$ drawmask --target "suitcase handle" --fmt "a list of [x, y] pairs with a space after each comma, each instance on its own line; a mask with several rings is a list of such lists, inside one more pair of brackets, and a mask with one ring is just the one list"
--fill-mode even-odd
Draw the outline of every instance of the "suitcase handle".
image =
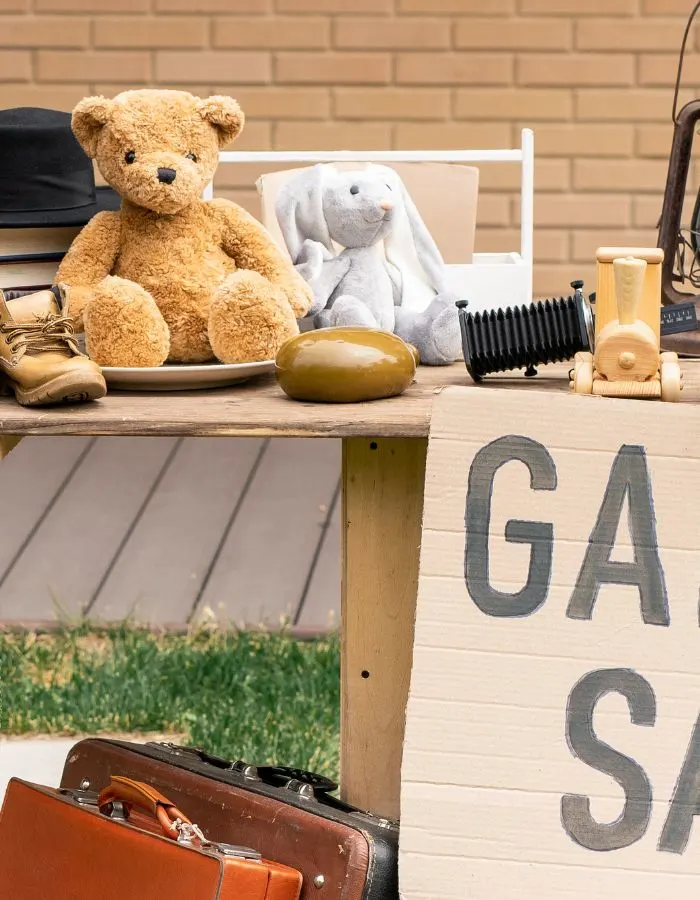
[[170, 801], [151, 786], [122, 776], [113, 775], [109, 785], [100, 792], [97, 803], [100, 812], [110, 816], [114, 802], [120, 802], [127, 811], [134, 807], [152, 816], [160, 824], [163, 834], [169, 838], [180, 841], [191, 840], [193, 835], [203, 840], [205, 835]]

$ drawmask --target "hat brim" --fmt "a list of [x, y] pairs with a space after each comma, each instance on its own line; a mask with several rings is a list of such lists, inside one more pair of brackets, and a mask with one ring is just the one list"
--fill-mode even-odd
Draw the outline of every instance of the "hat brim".
[[121, 198], [111, 187], [96, 187], [96, 199], [94, 204], [71, 209], [36, 211], [0, 212], [0, 228], [45, 227], [65, 227], [85, 225], [96, 213], [103, 211], [119, 211], [121, 204]]

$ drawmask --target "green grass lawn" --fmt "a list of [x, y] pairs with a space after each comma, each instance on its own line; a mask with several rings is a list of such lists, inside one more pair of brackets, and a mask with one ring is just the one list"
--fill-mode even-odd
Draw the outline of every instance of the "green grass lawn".
[[300, 766], [337, 779], [339, 747], [339, 639], [336, 633], [313, 642], [294, 639], [284, 633], [243, 633], [205, 630], [189, 635], [159, 634], [126, 625], [115, 629], [67, 628], [50, 635], [0, 633], [0, 732], [6, 735], [128, 733], [183, 733], [187, 742], [229, 758], [242, 758], [259, 764], [272, 763]]

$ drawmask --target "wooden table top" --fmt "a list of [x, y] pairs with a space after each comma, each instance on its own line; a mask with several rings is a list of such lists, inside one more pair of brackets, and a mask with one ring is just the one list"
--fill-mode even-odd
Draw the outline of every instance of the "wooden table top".
[[[266, 375], [236, 386], [202, 391], [148, 393], [113, 391], [101, 400], [88, 404], [31, 409], [21, 407], [11, 398], [0, 398], [0, 434], [31, 435], [231, 436], [320, 437], [399, 437], [422, 438], [428, 437], [433, 397], [445, 386], [473, 384], [462, 362], [448, 367], [420, 367], [415, 382], [399, 397], [360, 404], [312, 404], [289, 400], [277, 385], [273, 375]], [[569, 391], [568, 374], [571, 364], [541, 366], [536, 377], [527, 378], [520, 372], [487, 376], [479, 388], [487, 391], [490, 387], [542, 391]], [[683, 359], [684, 388], [681, 402], [700, 402], [700, 360]]]

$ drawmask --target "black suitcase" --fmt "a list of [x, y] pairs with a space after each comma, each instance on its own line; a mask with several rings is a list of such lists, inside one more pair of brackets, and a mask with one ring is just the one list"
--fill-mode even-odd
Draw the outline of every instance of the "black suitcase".
[[112, 775], [121, 775], [152, 785], [178, 806], [191, 812], [191, 817], [206, 834], [210, 829], [220, 841], [252, 847], [266, 857], [300, 870], [303, 877], [301, 900], [398, 900], [398, 823], [354, 808], [332, 795], [338, 785], [324, 777], [302, 770], [280, 766], [255, 766], [246, 762], [221, 759], [201, 749], [160, 742], [136, 743], [91, 737], [76, 743], [67, 756], [60, 787], [91, 792], [99, 791], [109, 784]]

